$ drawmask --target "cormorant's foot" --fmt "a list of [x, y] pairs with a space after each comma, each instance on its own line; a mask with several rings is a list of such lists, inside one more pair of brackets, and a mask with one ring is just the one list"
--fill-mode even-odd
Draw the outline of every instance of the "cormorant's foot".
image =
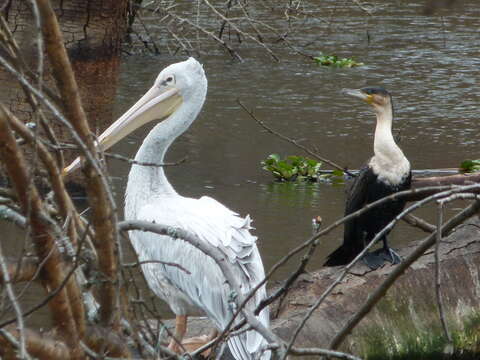
[[370, 269], [375, 270], [379, 268], [385, 264], [385, 260], [384, 256], [381, 255], [383, 254], [378, 254], [376, 250], [373, 252], [366, 253], [363, 257], [362, 260]]
[[390, 248], [389, 248], [385, 251], [387, 251], [390, 257], [389, 261], [394, 265], [398, 264], [402, 262], [402, 260], [401, 256], [392, 249]]
[[392, 249], [389, 247], [386, 248], [384, 247], [382, 248], [374, 251], [373, 253], [374, 253], [378, 256], [382, 257], [384, 260], [390, 262], [393, 266], [402, 262], [402, 258]]

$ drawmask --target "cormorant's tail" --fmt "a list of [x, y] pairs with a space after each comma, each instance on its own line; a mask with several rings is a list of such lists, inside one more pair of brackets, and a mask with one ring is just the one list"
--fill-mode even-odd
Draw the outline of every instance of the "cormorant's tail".
[[329, 255], [328, 254], [327, 260], [324, 264], [323, 266], [335, 266], [346, 265], [350, 263], [355, 257], [355, 253], [354, 255], [351, 250], [347, 249], [344, 245], [342, 245], [334, 251]]

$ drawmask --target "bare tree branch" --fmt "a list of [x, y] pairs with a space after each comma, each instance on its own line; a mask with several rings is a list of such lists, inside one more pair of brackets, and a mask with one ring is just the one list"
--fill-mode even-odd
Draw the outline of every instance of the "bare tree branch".
[[[116, 221], [115, 207], [112, 195], [109, 190], [105, 176], [93, 166], [86, 166], [85, 171], [87, 179], [87, 190], [92, 211], [92, 220], [95, 233], [95, 243], [98, 253], [99, 268], [105, 277], [106, 281], [102, 282], [100, 293], [100, 318], [103, 325], [118, 328], [119, 324], [119, 302], [117, 286], [119, 286], [116, 257], [115, 253], [118, 242], [118, 234], [115, 227]], [[64, 102], [64, 107], [67, 117], [86, 144], [91, 153], [95, 153], [96, 146], [92, 137], [81, 102], [77, 85], [71, 65], [63, 43], [63, 38], [54, 12], [48, 0], [36, 0], [43, 23], [42, 29], [46, 48], [56, 82]]]
[[353, 176], [346, 167], [343, 167], [337, 164], [330, 160], [323, 157], [315, 152], [300, 144], [297, 141], [277, 132], [269, 127], [261, 120], [256, 117], [251, 110], [248, 110], [244, 104], [237, 98], [237, 103], [245, 110], [250, 117], [254, 120], [262, 127], [270, 133], [278, 137], [283, 140], [293, 144], [308, 154], [323, 162], [324, 162], [337, 169], [343, 171], [349, 175]]
[[[41, 273], [44, 287], [49, 290], [54, 289], [60, 286], [64, 272], [63, 261], [52, 236], [55, 232], [50, 223], [44, 221], [45, 210], [42, 202], [35, 187], [30, 185], [30, 178], [24, 158], [18, 148], [8, 123], [8, 116], [0, 107], [0, 157], [4, 164], [11, 179], [24, 213], [28, 214], [29, 220], [32, 230], [32, 237], [40, 260], [45, 259], [45, 266]], [[72, 349], [79, 349], [78, 336], [68, 299], [65, 291], [61, 291], [51, 300], [52, 313], [55, 325], [64, 332]]]
[[[405, 270], [427, 250], [433, 245], [434, 245], [437, 237], [437, 233], [433, 233], [424, 240], [417, 248], [414, 252], [413, 252], [398, 265], [379, 287], [369, 296], [367, 300], [357, 313], [353, 315], [347, 323], [335, 337], [331, 342], [329, 347], [333, 349], [338, 348], [345, 338], [353, 329], [374, 306], [382, 298], [398, 277], [402, 275]], [[480, 211], [480, 200], [476, 200], [475, 202], [453, 217], [445, 223], [441, 230], [442, 235], [446, 234], [454, 228], [459, 225], [467, 219]]]
[[[71, 358], [71, 352], [63, 342], [35, 332], [26, 328], [25, 330], [26, 349], [31, 356], [37, 359], [66, 360]], [[11, 337], [18, 341], [19, 335], [20, 337], [19, 331], [12, 327], [8, 327], [7, 329], [0, 329], [0, 355], [5, 355], [2, 353], [11, 350], [12, 345], [7, 336]], [[7, 358], [17, 358], [12, 356]]]

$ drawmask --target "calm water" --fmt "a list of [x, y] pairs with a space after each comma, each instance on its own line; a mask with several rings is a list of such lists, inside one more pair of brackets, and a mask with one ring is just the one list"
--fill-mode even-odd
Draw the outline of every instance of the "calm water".
[[[177, 140], [169, 152], [167, 161], [176, 161], [188, 155], [187, 163], [167, 169], [168, 178], [180, 194], [193, 197], [211, 196], [243, 215], [249, 214], [253, 217], [265, 266], [268, 270], [281, 256], [311, 235], [311, 219], [320, 214], [326, 225], [342, 216], [344, 205], [344, 186], [319, 184], [290, 184], [274, 183], [271, 175], [261, 169], [260, 162], [273, 152], [281, 155], [302, 154], [300, 150], [263, 131], [237, 104], [238, 98], [271, 127], [316, 149], [323, 156], [350, 168], [358, 168], [372, 155], [374, 116], [365, 104], [340, 94], [341, 88], [357, 88], [367, 85], [380, 85], [391, 91], [395, 106], [395, 129], [401, 128], [401, 146], [415, 169], [455, 167], [465, 158], [479, 158], [479, 85], [480, 11], [473, 0], [459, 12], [443, 17], [427, 17], [420, 15], [423, 2], [406, 4], [402, 1], [383, 6], [377, 14], [367, 20], [366, 15], [357, 8], [337, 6], [329, 24], [311, 19], [306, 22], [304, 31], [297, 32], [290, 40], [309, 44], [308, 49], [312, 52], [322, 51], [355, 58], [367, 65], [352, 69], [334, 69], [318, 66], [305, 58], [279, 48], [282, 62], [275, 62], [255, 46], [243, 46], [241, 53], [245, 63], [234, 62], [213, 44], [199, 60], [204, 64], [209, 83], [207, 101], [199, 117], [187, 133]], [[170, 63], [183, 60], [184, 56], [144, 56], [125, 57], [116, 102], [116, 114], [121, 115], [149, 88], [160, 70]], [[123, 195], [129, 166], [120, 161], [111, 161], [110, 166], [118, 204], [123, 206]], [[340, 244], [342, 233], [341, 228], [325, 238], [309, 268], [318, 268], [326, 255]], [[389, 237], [395, 248], [424, 235], [419, 231], [400, 223]], [[139, 130], [113, 149], [119, 153], [132, 157], [149, 128]], [[274, 277], [281, 280], [292, 268], [285, 267]], [[431, 208], [417, 213], [432, 221]], [[332, 6], [318, 16], [326, 17], [335, 9], [331, 0]]]
[[[359, 168], [372, 154], [373, 135], [375, 118], [366, 105], [340, 94], [342, 88], [357, 88], [367, 85], [381, 85], [392, 92], [395, 106], [395, 129], [401, 128], [401, 146], [415, 169], [455, 167], [465, 158], [479, 158], [478, 120], [480, 24], [478, 6], [467, 4], [461, 13], [446, 18], [421, 16], [421, 5], [403, 5], [397, 4], [381, 8], [382, 16], [372, 17], [368, 24], [369, 42], [366, 35], [365, 13], [350, 7], [337, 6], [328, 36], [322, 23], [310, 21], [308, 31], [292, 41], [312, 42], [308, 49], [352, 57], [366, 63], [363, 67], [351, 69], [334, 69], [318, 66], [306, 58], [279, 50], [283, 60], [278, 64], [254, 47], [243, 50], [244, 63], [233, 62], [214, 47], [199, 59], [204, 65], [209, 82], [209, 89], [204, 109], [189, 131], [174, 143], [167, 160], [174, 161], [188, 155], [188, 163], [166, 170], [171, 182], [181, 195], [196, 197], [208, 194], [243, 215], [250, 214], [254, 219], [264, 264], [268, 268], [289, 250], [311, 235], [311, 218], [320, 214], [327, 225], [342, 215], [344, 204], [344, 186], [319, 184], [288, 184], [274, 183], [270, 174], [261, 169], [260, 162], [273, 152], [283, 155], [302, 154], [299, 150], [262, 130], [237, 103], [238, 98], [271, 127], [318, 150], [325, 157], [350, 168]], [[147, 90], [160, 70], [166, 65], [185, 57], [144, 57], [125, 58], [117, 101], [117, 114], [121, 114]], [[342, 234], [339, 230], [325, 238], [310, 269], [320, 266], [322, 259], [340, 243]], [[390, 237], [393, 245], [398, 246], [423, 235], [401, 223]], [[124, 183], [129, 167], [122, 163], [116, 163], [111, 166], [120, 204], [123, 197]], [[114, 149], [132, 157], [148, 129], [139, 131]], [[430, 211], [420, 211], [421, 216], [432, 218]], [[290, 270], [285, 269], [275, 277], [280, 278]]]

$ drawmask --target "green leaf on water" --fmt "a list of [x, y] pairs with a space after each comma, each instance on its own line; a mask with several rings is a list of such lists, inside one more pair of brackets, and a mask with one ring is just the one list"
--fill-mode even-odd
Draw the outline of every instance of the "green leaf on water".
[[343, 67], [350, 68], [364, 65], [364, 63], [358, 62], [357, 62], [352, 58], [338, 58], [338, 56], [334, 55], [327, 55], [321, 54], [317, 57], [313, 58], [315, 62], [319, 65], [326, 66], [339, 67]]
[[480, 171], [480, 159], [475, 159], [477, 160], [464, 160], [460, 165], [460, 170], [467, 173], [471, 173]]
[[316, 160], [304, 157], [303, 156], [291, 155], [283, 159], [277, 154], [270, 154], [265, 160], [261, 162], [262, 169], [272, 173], [276, 180], [281, 181], [308, 181], [315, 182], [319, 180], [323, 181], [330, 182], [337, 178], [337, 180], [342, 181], [344, 175], [342, 171], [335, 171], [331, 174], [323, 175], [319, 175], [319, 172], [322, 166], [322, 163]]

